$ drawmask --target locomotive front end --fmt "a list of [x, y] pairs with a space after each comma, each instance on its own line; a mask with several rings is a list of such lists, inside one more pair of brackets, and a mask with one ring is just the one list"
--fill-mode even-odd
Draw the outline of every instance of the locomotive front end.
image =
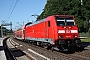
[[80, 47], [81, 43], [81, 40], [79, 38], [78, 27], [77, 27], [75, 18], [72, 16], [65, 16], [61, 17], [56, 17], [57, 28], [57, 32], [58, 36], [57, 34], [58, 38], [56, 42], [57, 47], [62, 50], [66, 50], [73, 47]]

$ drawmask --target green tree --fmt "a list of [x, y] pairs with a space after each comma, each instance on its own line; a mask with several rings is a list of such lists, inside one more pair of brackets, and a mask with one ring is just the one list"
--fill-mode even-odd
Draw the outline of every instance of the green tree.
[[82, 4], [83, 3], [81, 6], [81, 1], [79, 0], [47, 0], [47, 4], [45, 6], [44, 10], [38, 18], [38, 20], [42, 19], [50, 15], [57, 14], [64, 14], [68, 15], [66, 14], [70, 15], [74, 15], [76, 19], [77, 25], [78, 23], [79, 31], [82, 32], [87, 32], [90, 27], [88, 22], [90, 19], [90, 0], [83, 0]]

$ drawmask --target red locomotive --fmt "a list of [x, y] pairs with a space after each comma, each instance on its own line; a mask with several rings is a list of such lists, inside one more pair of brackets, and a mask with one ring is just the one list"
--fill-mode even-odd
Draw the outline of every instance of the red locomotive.
[[[76, 18], [75, 20], [74, 16], [70, 15], [51, 15], [53, 16], [48, 16], [48, 17], [42, 20], [34, 22], [35, 23], [27, 23], [24, 28], [23, 30], [22, 28], [22, 32], [20, 36], [23, 35], [23, 39], [26, 41], [27, 41], [40, 45], [47, 47], [47, 49], [50, 49], [54, 47], [58, 48], [60, 50], [64, 50], [62, 51], [67, 50], [68, 50], [72, 48], [73, 50], [73, 47], [80, 47], [81, 45], [81, 40], [79, 38], [78, 28], [76, 24]], [[16, 34], [14, 31], [14, 36], [17, 37], [15, 36], [19, 37], [18, 30]]]

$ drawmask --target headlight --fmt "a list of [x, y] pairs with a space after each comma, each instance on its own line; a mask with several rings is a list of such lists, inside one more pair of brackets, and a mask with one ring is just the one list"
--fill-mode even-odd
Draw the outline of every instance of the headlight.
[[79, 36], [74, 36], [77, 37]]
[[58, 36], [58, 38], [63, 38], [63, 36]]
[[58, 33], [65, 33], [65, 30], [58, 30]]
[[71, 30], [71, 33], [78, 33], [78, 31], [76, 30]]

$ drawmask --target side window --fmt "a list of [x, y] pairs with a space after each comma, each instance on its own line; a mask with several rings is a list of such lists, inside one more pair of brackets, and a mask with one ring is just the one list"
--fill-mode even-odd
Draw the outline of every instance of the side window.
[[23, 29], [22, 34], [24, 34], [24, 30]]
[[50, 21], [48, 21], [48, 27], [50, 27]]

